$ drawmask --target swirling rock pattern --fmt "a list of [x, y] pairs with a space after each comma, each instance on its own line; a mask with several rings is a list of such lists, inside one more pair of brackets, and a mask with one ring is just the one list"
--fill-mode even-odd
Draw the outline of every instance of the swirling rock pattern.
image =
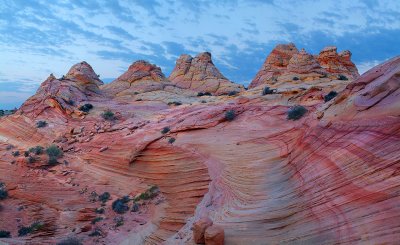
[[[97, 77], [84, 62], [74, 66], [63, 80], [49, 77], [38, 91], [16, 114], [0, 118], [0, 181], [5, 183], [9, 197], [0, 201], [0, 230], [11, 231], [12, 238], [0, 238], [1, 242], [13, 244], [53, 244], [67, 237], [74, 236], [89, 244], [194, 244], [192, 227], [198, 220], [209, 218], [224, 236], [225, 244], [396, 244], [400, 239], [399, 175], [400, 151], [400, 56], [372, 69], [356, 80], [337, 80], [317, 75], [328, 70], [317, 58], [290, 46], [281, 46], [273, 52], [283, 58], [267, 58], [281, 73], [277, 78], [277, 90], [275, 94], [262, 95], [260, 90], [252, 89], [234, 96], [213, 96], [197, 97], [195, 92], [168, 81], [157, 67], [142, 61], [133, 64], [127, 72], [110, 85], [100, 85]], [[27, 154], [36, 158], [32, 164], [23, 154], [28, 148], [39, 145], [57, 144], [65, 153], [56, 166], [48, 166], [46, 155]], [[76, 114], [77, 105], [65, 106], [61, 91], [68, 91], [79, 104], [90, 102], [95, 106], [89, 113]], [[307, 114], [297, 121], [287, 119], [287, 110], [296, 103], [306, 106]], [[18, 229], [35, 221], [41, 221], [45, 227], [26, 236], [18, 237]], [[112, 202], [127, 196], [129, 209], [136, 205], [134, 210], [119, 214], [113, 211]], [[178, 70], [181, 77], [192, 68], [191, 57], [182, 55]], [[107, 121], [100, 116], [107, 108], [115, 113], [115, 120]], [[286, 82], [287, 69], [300, 76], [299, 81]], [[160, 191], [150, 197], [136, 199], [155, 186]], [[338, 95], [325, 103], [323, 96], [335, 89]], [[107, 191], [111, 197], [102, 204], [97, 196]], [[35, 128], [38, 119], [45, 119], [49, 125], [44, 128]], [[343, 72], [343, 61], [342, 66], [329, 65], [332, 73]], [[181, 104], [168, 105], [172, 98], [179, 99]], [[233, 120], [225, 118], [228, 111], [235, 116]], [[330, 47], [325, 52], [333, 55], [336, 51]], [[160, 85], [147, 90], [149, 84]], [[54, 106], [47, 105], [54, 99]], [[199, 59], [211, 59], [200, 55]], [[19, 150], [21, 155], [12, 154]], [[348, 60], [348, 54], [341, 54]]]

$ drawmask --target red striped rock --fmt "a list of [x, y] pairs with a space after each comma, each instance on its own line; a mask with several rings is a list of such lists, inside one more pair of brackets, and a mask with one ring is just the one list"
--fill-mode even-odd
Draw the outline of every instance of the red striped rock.
[[217, 95], [226, 94], [233, 91], [235, 92], [239, 92], [244, 90], [243, 86], [232, 82], [222, 75], [220, 71], [215, 66], [212, 61], [210, 52], [205, 52], [199, 54], [194, 58], [189, 55], [181, 55], [176, 62], [176, 65], [169, 78], [177, 86], [181, 88], [188, 89], [198, 92], [209, 92]]

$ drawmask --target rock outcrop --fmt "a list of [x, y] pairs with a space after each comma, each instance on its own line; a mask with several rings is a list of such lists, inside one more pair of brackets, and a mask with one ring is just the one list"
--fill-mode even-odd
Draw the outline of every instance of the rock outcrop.
[[[351, 60], [351, 51], [344, 51], [339, 54], [338, 55], [336, 47], [327, 47], [322, 50], [318, 56], [308, 54], [303, 48], [300, 52], [292, 42], [288, 44], [280, 44], [275, 47], [269, 55], [259, 71], [249, 86], [249, 88], [254, 88], [260, 85], [272, 84], [282, 76], [297, 76], [299, 73], [301, 78], [309, 79], [317, 79], [331, 75], [336, 76], [342, 75], [353, 80], [359, 76], [357, 68]], [[309, 77], [305, 76], [309, 73]]]
[[98, 87], [104, 83], [102, 82], [89, 64], [85, 62], [81, 62], [72, 66], [68, 73], [64, 77], [57, 79], [52, 73], [41, 85], [35, 95], [29, 98], [20, 108], [20, 113], [31, 116], [36, 118], [41, 115], [44, 117], [51, 117], [57, 115], [61, 117], [68, 115], [73, 115], [80, 116], [81, 114], [77, 107], [86, 101], [93, 100], [102, 96], [102, 92]]
[[174, 69], [169, 77], [172, 83], [181, 88], [188, 89], [198, 92], [208, 92], [217, 95], [228, 94], [231, 92], [240, 92], [244, 90], [243, 86], [232, 82], [222, 75], [220, 71], [215, 66], [212, 61], [210, 53], [206, 52], [199, 54], [194, 58], [189, 55], [181, 55], [177, 61]]
[[[179, 89], [165, 78], [157, 67], [144, 62], [134, 63], [128, 71], [110, 85], [100, 85], [94, 74], [78, 66], [63, 79], [49, 77], [35, 96], [27, 101], [18, 113], [0, 118], [0, 178], [8, 192], [8, 197], [0, 201], [0, 230], [10, 231], [11, 238], [0, 238], [0, 243], [21, 244], [55, 244], [68, 237], [76, 237], [86, 244], [191, 244], [203, 241], [207, 244], [351, 244], [355, 243], [390, 244], [400, 239], [400, 194], [399, 189], [400, 173], [398, 165], [400, 158], [400, 56], [372, 69], [353, 81], [335, 80], [320, 74], [320, 70], [327, 72], [326, 66], [312, 56], [289, 45], [278, 48], [268, 64], [281, 77], [296, 74], [302, 79], [311, 75], [302, 71], [312, 69], [313, 79], [278, 83], [276, 93], [262, 95], [257, 89], [245, 91], [236, 96], [215, 96], [197, 97], [191, 88]], [[43, 106], [52, 98], [65, 113], [63, 102], [65, 93], [93, 104], [94, 108], [81, 117], [53, 112], [58, 107]], [[49, 165], [47, 155], [28, 149], [38, 145], [47, 147], [54, 143], [64, 152], [56, 164]], [[163, 85], [143, 94], [150, 94], [146, 100], [132, 100], [135, 91], [148, 91], [150, 83]], [[307, 110], [298, 120], [288, 120], [288, 112], [301, 105]], [[37, 220], [42, 224], [25, 236], [17, 236], [21, 227], [28, 227]], [[191, 103], [166, 105], [166, 97], [186, 98]], [[39, 118], [47, 120], [49, 126], [38, 130], [33, 122]], [[106, 108], [116, 116], [108, 119], [101, 116]], [[336, 91], [330, 100], [323, 100], [332, 90]], [[179, 70], [193, 65], [182, 61]], [[59, 114], [65, 115], [61, 124]]]
[[161, 68], [146, 61], [140, 60], [135, 62], [129, 67], [127, 71], [115, 80], [108, 84], [104, 85], [102, 89], [108, 93], [117, 96], [130, 96], [136, 93], [148, 92], [156, 90], [163, 90], [163, 89], [168, 81], [164, 74], [162, 73]]

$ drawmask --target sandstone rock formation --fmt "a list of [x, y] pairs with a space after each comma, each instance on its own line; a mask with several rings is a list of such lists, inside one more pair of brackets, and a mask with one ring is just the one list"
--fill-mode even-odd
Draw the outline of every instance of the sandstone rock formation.
[[[230, 244], [351, 244], [355, 243], [393, 244], [400, 239], [399, 175], [400, 147], [400, 56], [374, 68], [355, 80], [344, 81], [312, 75], [314, 79], [277, 83], [277, 93], [263, 95], [256, 89], [241, 92], [238, 96], [218, 96], [198, 97], [189, 89], [177, 88], [165, 78], [157, 67], [144, 62], [134, 63], [125, 74], [111, 84], [101, 86], [93, 73], [79, 65], [63, 79], [49, 77], [34, 96], [27, 101], [17, 114], [0, 117], [0, 182], [4, 182], [9, 197], [0, 200], [0, 230], [10, 231], [11, 238], [0, 238], [0, 242], [15, 244], [54, 244], [68, 237], [75, 237], [87, 244], [194, 244], [205, 227], [197, 222], [207, 216], [214, 223], [204, 230], [205, 243]], [[303, 67], [310, 67], [316, 75], [325, 66], [307, 54], [287, 47], [274, 51], [284, 58], [270, 64], [282, 80], [288, 70], [300, 72]], [[38, 154], [28, 149], [38, 145], [46, 147], [52, 144], [58, 145], [64, 153], [55, 165], [48, 165], [46, 153]], [[93, 109], [81, 116], [68, 112], [63, 102], [66, 95], [81, 103], [92, 103]], [[303, 105], [308, 112], [298, 120], [288, 120], [287, 113], [295, 105]], [[41, 226], [25, 236], [18, 236], [18, 231], [39, 220]], [[116, 115], [110, 121], [101, 116], [107, 108]], [[48, 126], [37, 129], [35, 122], [39, 119], [47, 120]], [[323, 97], [334, 90], [338, 95], [325, 102]], [[182, 105], [167, 105], [171, 98], [182, 101]], [[227, 112], [234, 115], [233, 120], [226, 120]], [[53, 99], [59, 107], [48, 106]], [[310, 73], [295, 73], [299, 76], [310, 76]], [[151, 84], [163, 84], [153, 89]], [[71, 111], [75, 111], [78, 105], [71, 106]]]
[[203, 218], [198, 221], [194, 223], [193, 228], [193, 239], [196, 244], [201, 244], [205, 243], [205, 239], [204, 235], [207, 228], [211, 226], [212, 226], [213, 222], [207, 217], [208, 218]]
[[180, 88], [189, 89], [199, 92], [208, 92], [216, 95], [227, 94], [232, 91], [239, 92], [244, 90], [243, 86], [233, 83], [223, 76], [213, 63], [211, 58], [211, 54], [207, 52], [199, 54], [194, 58], [189, 55], [181, 55], [177, 61], [174, 69], [169, 77], [170, 80]]
[[317, 57], [307, 53], [303, 48], [300, 52], [292, 42], [288, 44], [280, 44], [275, 47], [269, 55], [259, 71], [249, 86], [249, 88], [254, 88], [260, 85], [273, 84], [281, 76], [299, 77], [303, 79], [308, 77], [312, 79], [317, 79], [331, 75], [337, 76], [340, 75], [346, 76], [347, 78], [354, 79], [359, 76], [357, 68], [351, 60], [351, 51], [344, 51], [339, 54], [338, 55], [336, 47], [325, 47]]

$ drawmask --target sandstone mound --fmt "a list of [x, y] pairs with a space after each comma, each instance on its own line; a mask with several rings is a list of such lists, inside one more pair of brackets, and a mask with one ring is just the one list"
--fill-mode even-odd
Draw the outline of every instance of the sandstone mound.
[[35, 118], [42, 114], [47, 117], [51, 114], [58, 116], [73, 115], [71, 114], [79, 115], [82, 113], [76, 108], [81, 104], [87, 101], [102, 97], [102, 93], [98, 86], [103, 84], [89, 64], [84, 61], [73, 66], [66, 75], [59, 79], [56, 78], [51, 74], [41, 85], [34, 96], [30, 97], [20, 108], [20, 112], [25, 115]]
[[212, 61], [210, 52], [205, 52], [199, 54], [194, 58], [189, 55], [181, 55], [177, 61], [174, 69], [169, 77], [172, 83], [181, 88], [193, 90], [197, 92], [208, 92], [216, 95], [229, 94], [230, 91], [239, 92], [244, 90], [242, 85], [236, 84], [230, 81], [225, 77], [221, 73], [215, 66]]
[[280, 44], [275, 47], [269, 55], [259, 71], [249, 86], [249, 88], [253, 88], [262, 85], [274, 84], [281, 77], [298, 77], [302, 80], [318, 79], [322, 77], [332, 76], [332, 79], [337, 78], [341, 75], [353, 80], [359, 76], [356, 66], [351, 61], [351, 51], [344, 51], [339, 54], [338, 55], [336, 47], [327, 47], [322, 50], [318, 56], [308, 54], [303, 48], [300, 52], [292, 42], [288, 44]]
[[[357, 243], [390, 244], [399, 240], [400, 228], [399, 186], [400, 136], [400, 56], [376, 67], [353, 81], [340, 81], [322, 76], [327, 70], [317, 57], [295, 49], [294, 45], [283, 45], [276, 49], [273, 56], [268, 58], [269, 66], [279, 77], [290, 76], [308, 77], [315, 76], [308, 87], [308, 81], [277, 83], [277, 92], [263, 95], [255, 90], [243, 92], [238, 96], [210, 96], [199, 99], [189, 86], [190, 94], [181, 93], [180, 98], [187, 96], [189, 104], [168, 106], [161, 99], [172, 88], [177, 93], [183, 92], [165, 78], [158, 67], [142, 61], [136, 62], [120, 77], [111, 84], [98, 87], [98, 81], [92, 72], [78, 67], [63, 79], [50, 76], [34, 96], [27, 101], [17, 115], [0, 118], [0, 178], [8, 192], [8, 197], [0, 200], [0, 230], [9, 231], [11, 238], [0, 238], [0, 243], [23, 244], [55, 244], [68, 237], [76, 237], [86, 244], [193, 244], [197, 242], [216, 244], [349, 244]], [[62, 99], [64, 94], [58, 91], [67, 91], [77, 98], [83, 98], [95, 103], [94, 108], [83, 118], [68, 117], [62, 125], [57, 123], [59, 113], [48, 113], [57, 107], [43, 106], [52, 98], [65, 111]], [[28, 150], [37, 144], [46, 147], [55, 143], [64, 151], [57, 164], [48, 165], [46, 153], [37, 154]], [[29, 123], [39, 108], [43, 112], [38, 114], [52, 124], [52, 128], [37, 129]], [[35, 220], [44, 225], [24, 236], [17, 236], [20, 229], [31, 225]], [[178, 70], [192, 69], [193, 58], [183, 55]], [[143, 101], [132, 100], [131, 94], [142, 90], [147, 94], [158, 94]], [[108, 120], [99, 115], [104, 107], [115, 112], [115, 117]], [[289, 116], [301, 104], [303, 113], [295, 120]], [[209, 54], [197, 58], [210, 61]], [[335, 90], [329, 101], [324, 97]]]
[[103, 86], [102, 89], [107, 92], [115, 96], [127, 96], [132, 95], [136, 93], [148, 92], [158, 90], [163, 90], [164, 86], [169, 83], [168, 80], [162, 72], [161, 68], [146, 61], [140, 60], [135, 62], [129, 67], [127, 71], [115, 80], [110, 83]]

